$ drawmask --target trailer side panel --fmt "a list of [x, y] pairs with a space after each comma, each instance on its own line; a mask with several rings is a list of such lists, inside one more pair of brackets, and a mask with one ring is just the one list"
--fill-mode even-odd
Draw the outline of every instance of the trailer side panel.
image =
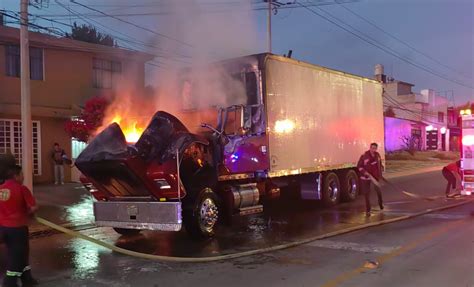
[[350, 167], [355, 166], [359, 155], [366, 151], [371, 142], [377, 142], [383, 159], [384, 141], [382, 85], [372, 80], [316, 66], [277, 56], [268, 56], [265, 66], [266, 104], [268, 125], [269, 147], [271, 165], [270, 176], [279, 176]]

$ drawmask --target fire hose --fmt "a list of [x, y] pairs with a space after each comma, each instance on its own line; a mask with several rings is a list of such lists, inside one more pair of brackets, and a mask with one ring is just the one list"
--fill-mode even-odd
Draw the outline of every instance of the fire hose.
[[52, 229], [68, 235], [74, 238], [79, 238], [121, 254], [143, 259], [156, 260], [164, 262], [187, 263], [200, 263], [211, 262], [234, 259], [249, 256], [271, 252], [290, 248], [309, 243], [314, 241], [336, 236], [368, 228], [387, 224], [409, 219], [433, 212], [435, 212], [460, 206], [474, 201], [474, 198], [460, 202], [427, 210], [408, 215], [400, 216], [395, 218], [372, 222], [331, 232], [292, 242], [259, 249], [230, 254], [207, 257], [177, 257], [148, 254], [134, 251], [119, 247], [114, 245], [94, 238], [73, 230], [64, 227], [40, 217], [35, 217], [38, 222]]
[[[413, 193], [409, 192], [389, 181], [385, 178], [382, 175], [381, 179], [384, 183], [396, 190], [407, 196], [412, 198], [421, 199], [429, 201], [432, 201], [439, 198], [441, 198], [444, 196], [433, 196], [427, 197], [423, 196]], [[376, 179], [371, 175], [369, 173], [365, 174], [368, 176], [373, 184], [380, 188], [382, 187], [382, 184]]]

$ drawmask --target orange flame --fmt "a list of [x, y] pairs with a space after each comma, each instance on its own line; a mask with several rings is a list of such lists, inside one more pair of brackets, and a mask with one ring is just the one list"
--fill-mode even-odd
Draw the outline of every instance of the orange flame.
[[111, 122], [112, 123], [114, 122], [120, 125], [121, 129], [125, 136], [127, 142], [130, 143], [136, 143], [139, 139], [144, 130], [144, 128], [143, 128], [138, 125], [138, 121], [134, 120], [130, 121], [123, 120], [121, 116], [116, 114], [113, 118]]

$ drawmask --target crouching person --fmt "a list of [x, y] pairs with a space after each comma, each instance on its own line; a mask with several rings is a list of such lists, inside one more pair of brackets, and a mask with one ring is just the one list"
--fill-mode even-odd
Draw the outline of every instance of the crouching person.
[[0, 234], [6, 246], [7, 252], [7, 269], [2, 287], [19, 287], [19, 281], [21, 281], [21, 286], [26, 287], [38, 285], [38, 281], [33, 278], [29, 264], [29, 236], [28, 225], [29, 217], [35, 212], [37, 208], [35, 200], [31, 192], [27, 187], [23, 185], [23, 174], [20, 166], [12, 166], [8, 169], [6, 181], [0, 185]]
[[[445, 195], [449, 198], [454, 196], [456, 192], [458, 192], [461, 187], [461, 177], [460, 164], [460, 160], [457, 161], [446, 166], [442, 168], [442, 173], [444, 177], [447, 181], [447, 185], [445, 191]], [[451, 194], [451, 189], [454, 189], [455, 193]]]

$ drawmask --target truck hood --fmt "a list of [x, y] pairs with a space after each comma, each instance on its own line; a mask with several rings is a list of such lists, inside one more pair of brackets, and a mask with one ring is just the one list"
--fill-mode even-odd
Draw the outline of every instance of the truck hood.
[[127, 143], [124, 135], [118, 124], [114, 123], [111, 124], [94, 138], [82, 153], [77, 157], [76, 164], [81, 170], [81, 164], [86, 163], [106, 161], [123, 160], [131, 156], [137, 155], [147, 162], [155, 160], [162, 163], [174, 157], [177, 150], [181, 155], [190, 143], [197, 142], [208, 145], [208, 141], [203, 137], [190, 133], [186, 127], [174, 116], [162, 111], [160, 111], [155, 114], [147, 127], [135, 145], [131, 145]]

